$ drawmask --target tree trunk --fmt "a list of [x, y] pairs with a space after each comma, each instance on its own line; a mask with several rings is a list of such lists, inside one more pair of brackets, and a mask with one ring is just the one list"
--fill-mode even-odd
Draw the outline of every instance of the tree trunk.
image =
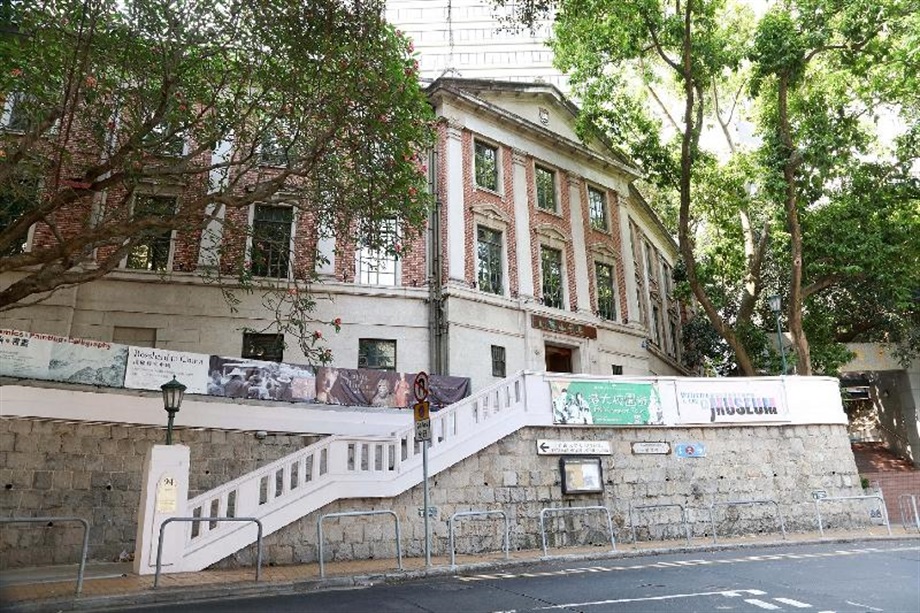
[[787, 228], [790, 234], [791, 252], [791, 276], [787, 306], [788, 327], [790, 331], [797, 356], [796, 371], [799, 375], [812, 375], [809, 346], [803, 327], [802, 309], [803, 303], [802, 282], [803, 270], [802, 237], [797, 207], [797, 198], [795, 181], [797, 169], [802, 162], [802, 156], [796, 149], [792, 139], [788, 116], [788, 79], [784, 76], [779, 79], [778, 88], [779, 136], [786, 150], [786, 155], [783, 166], [783, 173], [785, 184], [785, 204], [787, 219]]

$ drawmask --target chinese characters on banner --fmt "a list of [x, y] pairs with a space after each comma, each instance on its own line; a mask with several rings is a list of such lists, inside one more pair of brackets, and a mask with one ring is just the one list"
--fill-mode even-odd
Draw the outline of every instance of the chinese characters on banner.
[[575, 380], [550, 380], [554, 424], [599, 425], [659, 425], [664, 423], [663, 411], [658, 390], [654, 384], [642, 382], [627, 382]]

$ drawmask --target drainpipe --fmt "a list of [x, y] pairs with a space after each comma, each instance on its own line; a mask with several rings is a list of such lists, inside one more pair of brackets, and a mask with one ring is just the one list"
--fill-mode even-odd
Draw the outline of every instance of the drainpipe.
[[428, 282], [430, 295], [429, 300], [430, 374], [443, 374], [446, 366], [444, 357], [447, 350], [447, 337], [445, 333], [442, 263], [442, 246], [440, 226], [440, 216], [442, 205], [438, 183], [438, 152], [432, 149], [429, 153], [429, 190], [434, 196], [434, 206], [429, 216], [429, 269]]

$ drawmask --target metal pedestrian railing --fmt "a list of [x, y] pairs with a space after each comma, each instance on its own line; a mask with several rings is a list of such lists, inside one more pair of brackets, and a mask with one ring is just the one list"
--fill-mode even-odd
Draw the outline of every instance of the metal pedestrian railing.
[[715, 506], [721, 506], [729, 507], [736, 506], [761, 505], [774, 505], [776, 510], [783, 538], [784, 541], [787, 538], [783, 516], [780, 506], [777, 501], [770, 499], [757, 499], [753, 500], [744, 500], [715, 502], [711, 503], [709, 509], [712, 531], [713, 543], [717, 544], [717, 531], [715, 519]]
[[33, 517], [31, 518], [0, 518], [0, 523], [42, 523], [46, 524], [50, 527], [56, 522], [60, 523], [69, 522], [79, 522], [83, 527], [83, 539], [75, 593], [78, 597], [82, 591], [89, 541], [89, 524], [87, 520], [79, 517]]
[[202, 522], [248, 522], [257, 524], [258, 533], [257, 536], [257, 550], [256, 583], [261, 579], [262, 548], [263, 524], [259, 519], [250, 517], [172, 517], [165, 520], [160, 526], [159, 533], [156, 564], [156, 568], [153, 589], [157, 588], [161, 572], [163, 548], [163, 537], [166, 525], [175, 522], [197, 523]]
[[606, 515], [608, 529], [612, 546], [612, 551], [616, 551], [616, 546], [613, 529], [611, 515], [609, 509], [604, 506], [583, 506], [579, 507], [553, 507], [540, 509], [540, 524], [541, 536], [544, 558], [548, 555], [545, 525], [545, 515], [551, 513], [565, 513], [580, 512], [585, 513], [591, 511], [603, 511]]
[[483, 511], [478, 511], [456, 512], [448, 519], [449, 529], [449, 538], [451, 557], [451, 566], [456, 567], [455, 535], [454, 531], [455, 519], [462, 517], [471, 517], [476, 516], [483, 517], [491, 515], [499, 515], [503, 518], [504, 526], [503, 538], [505, 559], [510, 558], [510, 523], [506, 512], [502, 510], [487, 510]]
[[320, 574], [321, 579], [325, 577], [324, 558], [324, 541], [322, 524], [325, 519], [330, 518], [380, 515], [385, 514], [390, 515], [394, 518], [395, 526], [395, 536], [398, 565], [399, 570], [403, 570], [401, 547], [400, 525], [398, 516], [393, 510], [375, 510], [373, 511], [358, 511], [333, 513], [322, 515], [317, 522], [317, 537], [318, 555]]
[[889, 537], [892, 533], [883, 494], [878, 494], [873, 494], [854, 496], [843, 496], [819, 498], [815, 500], [815, 504], [816, 514], [820, 536], [824, 536], [823, 522], [820, 510], [820, 504], [833, 501], [856, 500], [865, 500], [874, 499], [879, 501], [882, 515]]
[[689, 546], [691, 543], [691, 535], [685, 507], [681, 503], [640, 505], [634, 506], [630, 500], [629, 513], [629, 520], [631, 528], [633, 544], [637, 543], [637, 535], [633, 512], [640, 510], [645, 510], [669, 508], [679, 508], [681, 513], [681, 520], [684, 530], [687, 543]]
[[913, 525], [920, 533], [920, 514], [918, 514], [918, 510], [917, 495], [906, 493], [900, 495], [898, 499], [898, 505], [901, 518], [902, 527], [906, 530], [911, 530], [908, 526], [908, 516], [913, 518]]

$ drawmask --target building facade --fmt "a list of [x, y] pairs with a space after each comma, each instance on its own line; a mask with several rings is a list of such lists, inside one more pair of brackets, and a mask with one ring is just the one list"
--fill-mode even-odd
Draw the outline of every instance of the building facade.
[[[310, 220], [279, 203], [253, 204], [244, 222], [252, 227], [245, 244], [255, 275], [285, 282], [298, 268], [315, 267], [321, 281], [310, 288], [318, 298], [315, 316], [320, 322], [341, 318], [342, 332], [327, 335], [334, 366], [419, 371], [470, 377], [475, 391], [519, 370], [642, 375], [685, 374], [679, 365], [680, 307], [673, 295], [671, 277], [677, 246], [633, 185], [640, 171], [614, 148], [598, 139], [583, 144], [574, 132], [575, 109], [552, 85], [442, 78], [427, 90], [439, 119], [437, 145], [428, 162], [437, 203], [423, 232], [400, 237], [405, 249], [395, 254], [366, 249], [349, 237], [316, 240]], [[205, 245], [215, 234], [198, 231], [190, 234], [157, 236], [129, 254], [119, 268], [101, 280], [60, 290], [38, 304], [2, 313], [1, 328], [200, 353], [302, 362], [296, 342], [270, 330], [273, 319], [260, 296], [243, 294], [232, 310], [217, 287], [200, 274], [214, 245]], [[158, 207], [158, 198], [183, 198], [183, 193], [150, 193], [140, 205]], [[32, 232], [26, 249], [41, 244], [42, 232]], [[241, 241], [225, 232], [220, 241]], [[380, 232], [399, 232], [399, 228], [386, 226]], [[205, 189], [204, 185], [189, 185], [182, 189]]]

